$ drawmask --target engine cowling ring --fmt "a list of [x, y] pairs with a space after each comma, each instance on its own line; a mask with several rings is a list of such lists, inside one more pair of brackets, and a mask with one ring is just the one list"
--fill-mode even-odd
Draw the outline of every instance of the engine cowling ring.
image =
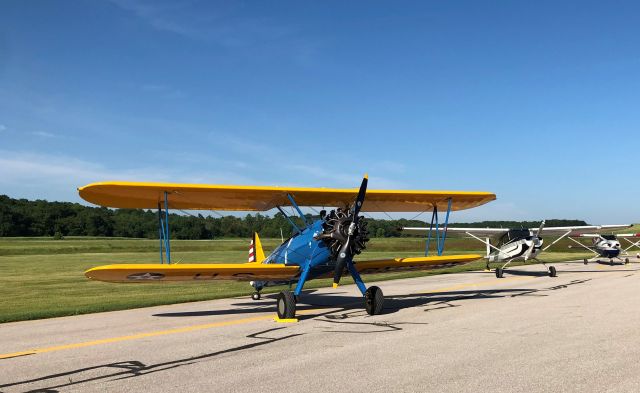
[[[349, 233], [349, 228], [353, 221], [353, 215], [350, 209], [344, 210], [339, 208], [331, 211], [325, 218], [323, 225], [323, 234], [317, 237], [322, 239], [330, 250], [332, 261], [337, 258], [338, 251], [347, 240]], [[352, 255], [358, 255], [366, 248], [366, 244], [369, 240], [367, 226], [367, 222], [365, 218], [361, 216], [358, 220], [358, 224], [354, 230], [349, 248]]]

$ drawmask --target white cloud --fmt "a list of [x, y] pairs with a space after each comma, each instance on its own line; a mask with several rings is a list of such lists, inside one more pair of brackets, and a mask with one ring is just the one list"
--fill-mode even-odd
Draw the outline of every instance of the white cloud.
[[132, 167], [121, 169], [114, 169], [101, 164], [63, 155], [58, 155], [29, 152], [20, 152], [0, 150], [0, 190], [10, 196], [27, 198], [69, 201], [81, 201], [76, 192], [78, 187], [94, 182], [114, 180], [134, 181], [235, 184], [253, 184], [257, 183], [255, 179], [225, 170], [209, 172], [195, 172], [189, 168], [143, 167]]
[[31, 132], [31, 134], [37, 136], [45, 138], [52, 138], [56, 137], [56, 135], [52, 133], [44, 131], [33, 131], [35, 132]]
[[295, 25], [283, 23], [275, 18], [248, 16], [247, 5], [239, 2], [216, 3], [215, 7], [209, 2], [173, 2], [154, 0], [110, 0], [120, 9], [130, 13], [155, 30], [175, 34], [189, 39], [213, 43], [231, 49], [249, 49], [245, 54], [254, 57], [261, 57], [265, 55], [284, 55], [301, 65], [312, 65], [322, 46], [316, 38], [306, 37]]

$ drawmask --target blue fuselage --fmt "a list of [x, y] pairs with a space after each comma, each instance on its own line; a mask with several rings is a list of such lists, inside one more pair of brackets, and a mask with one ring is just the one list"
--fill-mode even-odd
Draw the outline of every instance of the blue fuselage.
[[335, 261], [330, 261], [330, 251], [324, 241], [315, 239], [314, 237], [323, 233], [322, 220], [317, 220], [297, 234], [287, 240], [279, 246], [265, 259], [264, 263], [276, 263], [288, 265], [300, 266], [302, 272], [310, 263], [309, 278], [313, 278], [325, 274], [335, 268]]

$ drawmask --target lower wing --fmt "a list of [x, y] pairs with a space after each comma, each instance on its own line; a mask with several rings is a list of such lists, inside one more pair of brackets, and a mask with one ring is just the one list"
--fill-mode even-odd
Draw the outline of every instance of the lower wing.
[[177, 264], [173, 265], [155, 264], [122, 264], [99, 266], [86, 271], [85, 276], [93, 280], [112, 282], [140, 282], [195, 281], [210, 280], [262, 281], [293, 280], [298, 274], [299, 266], [286, 266], [282, 264], [243, 263], [237, 264]]
[[[194, 282], [206, 280], [266, 281], [284, 281], [297, 279], [300, 270], [298, 266], [287, 266], [282, 264], [240, 263], [238, 264], [177, 264], [173, 265], [157, 264], [120, 264], [100, 266], [87, 270], [84, 275], [93, 280], [109, 282], [131, 283], [140, 282], [166, 282], [187, 281]], [[473, 254], [474, 255], [460, 255], [400, 258], [377, 260], [359, 261], [355, 262], [356, 269], [362, 274], [402, 271], [429, 270], [450, 267], [471, 262], [482, 258], [482, 256]]]
[[399, 258], [379, 260], [356, 261], [355, 266], [359, 273], [363, 274], [388, 272], [395, 271], [405, 271], [428, 270], [445, 268], [468, 263], [479, 259], [484, 258], [481, 255], [473, 254], [467, 255], [433, 256], [421, 257]]

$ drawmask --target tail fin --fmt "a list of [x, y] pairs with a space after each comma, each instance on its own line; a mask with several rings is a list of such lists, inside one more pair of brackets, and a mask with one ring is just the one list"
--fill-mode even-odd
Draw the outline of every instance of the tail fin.
[[257, 232], [254, 232], [254, 234], [250, 244], [248, 262], [256, 262], [260, 263], [266, 259], [261, 243], [260, 239]]

